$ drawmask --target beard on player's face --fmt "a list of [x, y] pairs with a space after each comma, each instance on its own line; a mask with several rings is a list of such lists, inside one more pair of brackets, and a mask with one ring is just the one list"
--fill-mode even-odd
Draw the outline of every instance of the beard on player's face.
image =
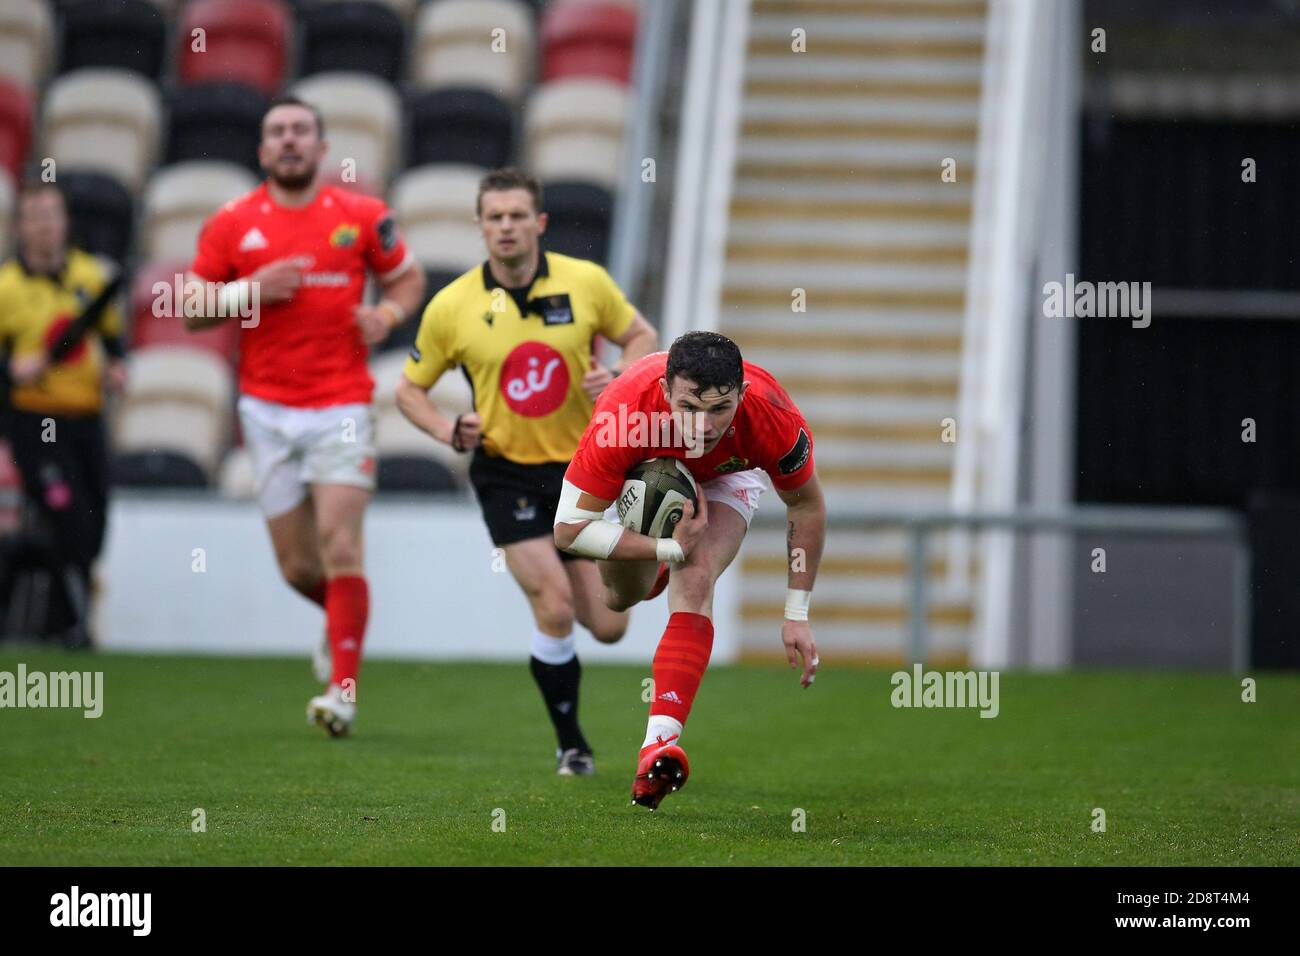
[[275, 184], [286, 190], [297, 191], [305, 189], [315, 180], [318, 169], [317, 163], [307, 157], [304, 150], [283, 150], [277, 157], [264, 167], [264, 171]]

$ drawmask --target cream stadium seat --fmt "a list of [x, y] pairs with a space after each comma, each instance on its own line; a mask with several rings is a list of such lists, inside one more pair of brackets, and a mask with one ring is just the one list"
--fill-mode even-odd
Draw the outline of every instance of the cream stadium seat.
[[429, 165], [407, 170], [396, 182], [391, 192], [391, 203], [409, 247], [422, 265], [458, 272], [464, 271], [482, 260], [485, 254], [480, 232], [474, 221], [478, 183], [484, 171], [475, 167], [456, 165]]
[[533, 76], [533, 60], [537, 41], [530, 9], [521, 0], [440, 0], [422, 7], [417, 16], [412, 54], [411, 79], [417, 88], [468, 87], [487, 89], [506, 99], [518, 101]]
[[553, 82], [539, 87], [530, 98], [525, 117], [527, 167], [545, 182], [563, 180], [591, 182], [616, 192], [620, 185], [622, 146], [628, 95], [623, 85], [606, 80], [577, 79]]
[[190, 161], [162, 168], [150, 179], [144, 195], [140, 248], [146, 260], [190, 260], [196, 251], [197, 239], [204, 221], [224, 203], [254, 188], [257, 184], [256, 178], [244, 168], [230, 163], [214, 161]]
[[237, 446], [229, 451], [222, 462], [218, 479], [218, 487], [223, 497], [238, 500], [253, 501], [256, 497], [256, 477], [251, 455], [245, 447]]
[[325, 121], [325, 136], [329, 149], [323, 161], [326, 182], [338, 182], [345, 172], [355, 176], [355, 181], [367, 191], [382, 195], [400, 157], [399, 141], [401, 112], [400, 99], [395, 89], [380, 78], [368, 74], [344, 72], [326, 72], [312, 75], [297, 82], [292, 93], [320, 109]]
[[[376, 448], [378, 456], [426, 457], [446, 467], [462, 484], [468, 480], [469, 455], [457, 453], [447, 445], [437, 441], [410, 423], [396, 406], [396, 386], [402, 375], [407, 355], [400, 352], [384, 354], [372, 359], [370, 369], [376, 384], [374, 399], [376, 418]], [[442, 414], [451, 417], [474, 410], [472, 392], [463, 374], [456, 368], [443, 375], [429, 395]]]
[[117, 411], [114, 447], [120, 453], [157, 450], [178, 453], [194, 461], [210, 476], [214, 474], [230, 433], [232, 383], [228, 365], [207, 351], [180, 346], [156, 346], [130, 352], [128, 359], [128, 390]]
[[137, 74], [122, 70], [89, 68], [63, 75], [50, 84], [45, 100], [42, 142], [45, 155], [55, 159], [57, 173], [74, 170], [98, 171], [110, 174], [134, 193], [138, 193], [158, 152], [161, 107], [156, 86]]
[[44, 0], [1, 0], [0, 5], [0, 74], [9, 77], [33, 90], [39, 89], [45, 81], [52, 58], [53, 19], [51, 13], [52, 5]]

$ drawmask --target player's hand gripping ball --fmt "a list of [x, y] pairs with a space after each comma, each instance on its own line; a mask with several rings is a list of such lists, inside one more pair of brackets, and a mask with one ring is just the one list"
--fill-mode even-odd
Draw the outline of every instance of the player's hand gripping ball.
[[678, 458], [664, 457], [649, 460], [636, 465], [627, 473], [623, 487], [616, 504], [619, 518], [623, 526], [638, 533], [657, 538], [671, 537], [677, 524], [681, 520], [685, 503], [689, 501], [694, 506], [698, 505], [698, 488], [689, 470]]

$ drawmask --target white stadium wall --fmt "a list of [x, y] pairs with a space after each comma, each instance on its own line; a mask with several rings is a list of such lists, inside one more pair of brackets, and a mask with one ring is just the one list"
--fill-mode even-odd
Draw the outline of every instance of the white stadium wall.
[[[111, 503], [107, 545], [97, 574], [101, 586], [96, 631], [102, 646], [113, 651], [249, 655], [306, 656], [320, 637], [324, 614], [288, 588], [280, 578], [263, 521], [254, 504], [213, 499], [119, 496]], [[437, 501], [375, 501], [366, 514], [366, 566], [373, 605], [365, 648], [368, 658], [526, 660], [532, 624], [525, 597], [494, 552], [473, 500]], [[629, 632], [616, 646], [601, 645], [579, 626], [579, 652], [583, 660], [649, 663], [668, 617], [666, 597], [633, 609]], [[714, 662], [734, 661], [738, 648], [738, 590], [734, 568], [722, 577], [715, 598]]]

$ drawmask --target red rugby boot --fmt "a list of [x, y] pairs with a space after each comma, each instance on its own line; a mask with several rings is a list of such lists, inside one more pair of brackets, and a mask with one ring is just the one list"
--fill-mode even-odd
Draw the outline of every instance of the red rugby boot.
[[661, 737], [657, 738], [657, 744], [652, 744], [642, 749], [632, 788], [632, 803], [640, 805], [654, 811], [665, 796], [682, 788], [685, 784], [689, 775], [689, 764], [683, 749], [671, 743], [679, 737], [673, 733], [667, 740]]

